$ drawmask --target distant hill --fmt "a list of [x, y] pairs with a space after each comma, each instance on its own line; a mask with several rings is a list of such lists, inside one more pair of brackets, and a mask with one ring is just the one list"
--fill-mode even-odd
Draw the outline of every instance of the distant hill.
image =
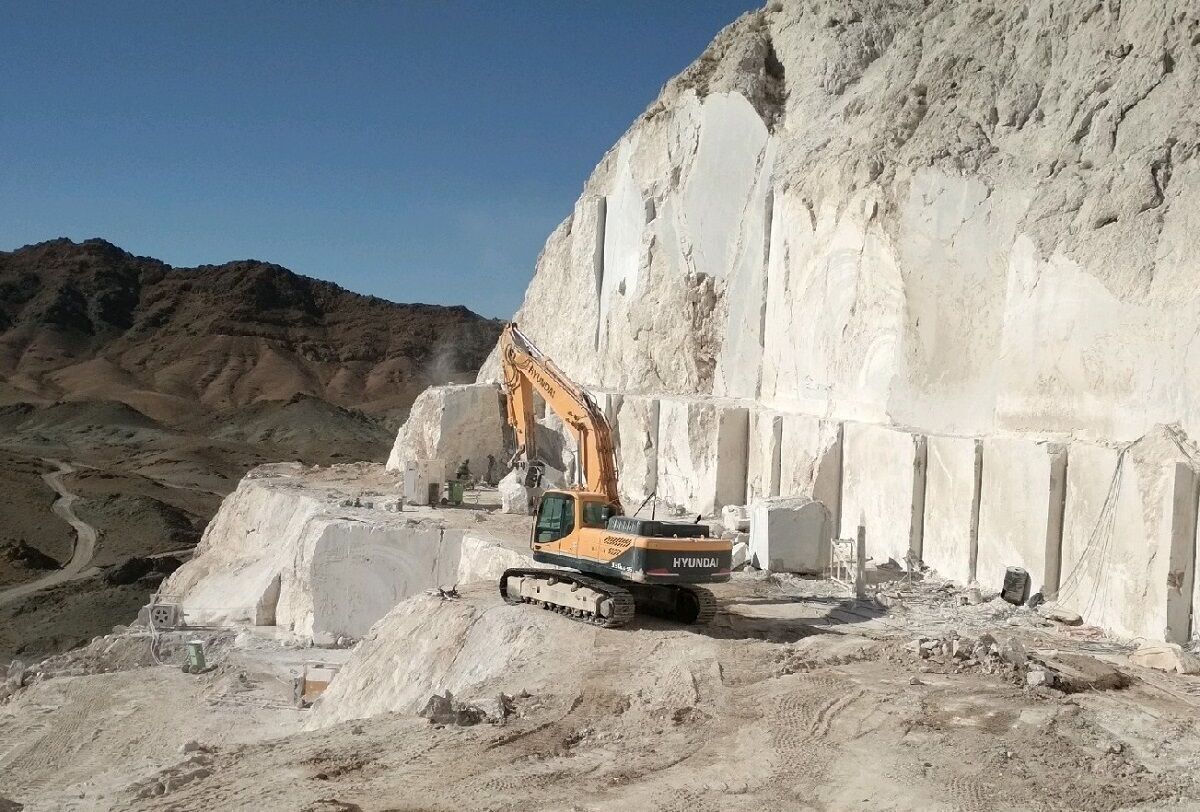
[[82, 400], [123, 402], [156, 420], [173, 424], [265, 401], [286, 401], [301, 393], [341, 406], [391, 418], [403, 414], [420, 391], [434, 383], [471, 380], [497, 339], [501, 324], [460, 307], [394, 303], [347, 291], [333, 284], [301, 276], [277, 265], [251, 260], [193, 268], [175, 268], [155, 259], [134, 256], [101, 239], [77, 243], [62, 238], [0, 254], [0, 403]]

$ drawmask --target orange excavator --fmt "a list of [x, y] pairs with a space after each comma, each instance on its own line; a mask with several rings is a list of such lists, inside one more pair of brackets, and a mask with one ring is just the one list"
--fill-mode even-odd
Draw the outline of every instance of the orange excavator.
[[[508, 421], [515, 434], [519, 466], [537, 472], [535, 392], [576, 436], [582, 485], [545, 491], [538, 502], [531, 540], [534, 561], [567, 569], [514, 568], [503, 572], [499, 591], [508, 603], [529, 603], [586, 623], [607, 627], [621, 626], [641, 612], [691, 624], [707, 624], [715, 616], [716, 602], [712, 593], [698, 584], [728, 581], [731, 574], [731, 540], [710, 537], [708, 526], [696, 523], [658, 521], [625, 515], [619, 498], [614, 443], [607, 419], [587, 391], [574, 383], [511, 322], [503, 331], [500, 343]], [[536, 483], [536, 472], [526, 483]]]

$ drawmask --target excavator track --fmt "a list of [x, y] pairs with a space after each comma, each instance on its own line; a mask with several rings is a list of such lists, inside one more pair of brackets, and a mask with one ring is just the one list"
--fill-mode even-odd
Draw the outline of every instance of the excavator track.
[[707, 625], [714, 619], [718, 608], [716, 598], [711, 591], [703, 587], [692, 585], [659, 585], [635, 584], [633, 590], [638, 613], [650, 615], [689, 625]]
[[[637, 614], [649, 615], [688, 625], [707, 625], [713, 621], [718, 607], [715, 596], [708, 589], [693, 585], [659, 585], [635, 583], [620, 584], [579, 574], [571, 571], [515, 568], [504, 571], [499, 583], [500, 594], [510, 604], [528, 603], [561, 614], [579, 622], [610, 628], [626, 624]], [[549, 587], [568, 584], [569, 594], [559, 589], [538, 590], [537, 594], [510, 594], [508, 580], [510, 576], [535, 579]], [[564, 598], [574, 598], [578, 588], [598, 593], [601, 611], [597, 612], [581, 606], [578, 600], [567, 601], [556, 599], [555, 592]]]
[[[605, 628], [612, 628], [626, 624], [635, 617], [636, 606], [633, 594], [623, 586], [569, 571], [515, 568], [504, 571], [499, 582], [500, 595], [510, 604], [528, 603], [565, 616], [576, 621]], [[509, 594], [509, 577], [531, 578], [534, 582], [525, 594]], [[567, 601], [567, 597], [580, 599]], [[591, 603], [591, 608], [582, 604]], [[536, 594], [528, 594], [536, 590]]]

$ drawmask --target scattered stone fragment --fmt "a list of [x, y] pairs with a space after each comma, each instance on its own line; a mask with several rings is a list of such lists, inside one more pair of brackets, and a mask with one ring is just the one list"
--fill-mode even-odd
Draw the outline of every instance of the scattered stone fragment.
[[470, 726], [485, 721], [487, 715], [484, 710], [474, 705], [455, 703], [451, 692], [447, 691], [444, 696], [433, 694], [418, 715], [437, 725], [445, 725]]
[[1162, 671], [1193, 675], [1200, 674], [1200, 657], [1183, 651], [1181, 645], [1170, 643], [1147, 642], [1142, 644], [1138, 649], [1129, 656], [1130, 661], [1134, 664]]
[[1039, 687], [1048, 686], [1051, 681], [1051, 677], [1044, 669], [1038, 668], [1031, 668], [1026, 675], [1026, 684], [1030, 687]]
[[1112, 664], [1087, 655], [1053, 651], [1045, 652], [1039, 651], [1031, 659], [1036, 660], [1038, 666], [1031, 666], [1031, 672], [1036, 668], [1041, 668], [1050, 673], [1053, 686], [1067, 693], [1095, 690], [1114, 690], [1126, 687], [1131, 683], [1131, 679]]
[[1057, 603], [1051, 602], [1039, 604], [1036, 608], [1037, 613], [1047, 619], [1066, 625], [1075, 626], [1082, 625], [1083, 621], [1082, 616], [1078, 613], [1060, 606]]
[[1015, 638], [1010, 638], [1000, 647], [999, 654], [1001, 659], [1013, 666], [1021, 667], [1025, 665], [1027, 658], [1026, 652], [1021, 642]]
[[6, 684], [10, 691], [15, 692], [23, 686], [26, 680], [26, 667], [23, 661], [18, 659], [14, 659], [9, 666], [6, 680]]
[[968, 638], [955, 638], [951, 643], [951, 648], [950, 655], [956, 659], [961, 660], [969, 659], [973, 654], [975, 646], [975, 642]]

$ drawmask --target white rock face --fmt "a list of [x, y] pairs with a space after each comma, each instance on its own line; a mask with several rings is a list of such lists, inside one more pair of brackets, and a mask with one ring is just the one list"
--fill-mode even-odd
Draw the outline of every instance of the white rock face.
[[613, 428], [617, 449], [618, 480], [621, 497], [627, 511], [632, 512], [651, 494], [656, 491], [658, 484], [658, 446], [660, 413], [658, 400], [634, 395], [626, 395], [615, 398]]
[[[979, 480], [977, 578], [996, 589], [1005, 566], [1025, 563], [1042, 587], [1056, 581], [1064, 494], [1062, 462], [1037, 442], [1065, 438], [1102, 445], [1135, 441], [1159, 424], [1179, 425], [1187, 449], [1200, 431], [1200, 287], [1200, 150], [1198, 138], [1200, 68], [1192, 41], [1200, 12], [1189, 0], [1131, 0], [1097, 7], [1078, 3], [996, 4], [985, 15], [969, 2], [931, 0], [916, 9], [873, 1], [852, 12], [838, 0], [784, 0], [731, 24], [659, 97], [599, 162], [571, 215], [548, 239], [516, 320], [575, 380], [600, 390], [661, 401], [656, 479], [649, 465], [626, 463], [645, 452], [621, 449], [623, 497], [631, 504], [658, 488], [691, 512], [775, 494], [812, 496], [828, 506], [843, 536], [869, 511], [883, 543], [874, 556], [899, 557], [911, 549], [952, 579], [970, 575], [972, 494]], [[701, 398], [748, 409], [745, 495], [717, 498], [709, 464], [677, 462], [690, 454], [692, 426], [668, 403]], [[911, 503], [921, 486], [893, 456], [857, 457], [839, 432], [843, 423], [901, 426], [916, 436], [984, 438], [981, 475], [963, 444], [939, 440], [925, 508]], [[1089, 508], [1081, 503], [1067, 517], [1067, 534], [1081, 533]], [[1043, 47], [1045, 31], [1059, 32], [1054, 49]], [[479, 380], [495, 379], [494, 358]]]
[[844, 426], [843, 457], [843, 499], [840, 538], [855, 538], [858, 525], [865, 527], [867, 555], [878, 564], [889, 563], [903, 564], [911, 552], [920, 557], [922, 546], [926, 453], [926, 441], [922, 435], [871, 425], [851, 423]]
[[1121, 636], [1180, 643], [1188, 641], [1194, 572], [1197, 459], [1167, 431], [1158, 430], [1123, 450], [1076, 443], [1071, 446], [1067, 473], [1066, 514], [1062, 553], [1062, 574], [1057, 603], [1079, 613], [1089, 623], [1100, 625]]
[[476, 578], [491, 578], [501, 566], [519, 566], [532, 560], [482, 531], [458, 529], [428, 518], [434, 513], [390, 513], [375, 504], [345, 507], [345, 494], [309, 481], [301, 466], [277, 465], [255, 468], [224, 501], [197, 548], [196, 554], [163, 583], [158, 594], [173, 597], [182, 605], [188, 623], [195, 625], [276, 625], [322, 645], [342, 636], [360, 637], [401, 599], [437, 586], [448, 588]]
[[807, 496], [821, 502], [829, 510], [836, 530], [841, 518], [843, 466], [843, 429], [840, 423], [797, 414], [783, 414], [780, 447], [780, 481], [779, 494], [783, 496]]
[[[571, 217], [550, 237], [517, 320], [576, 379], [618, 392], [752, 398], [774, 408], [845, 420], [902, 423], [933, 434], [1066, 430], [1131, 440], [1157, 422], [1179, 421], [1190, 435], [1200, 427], [1190, 339], [1200, 319], [1190, 272], [1200, 259], [1194, 234], [1200, 185], [1194, 142], [1196, 65], [1177, 56], [1190, 48], [1181, 19], [1194, 19], [1197, 10], [1184, 0], [1138, 4], [1116, 13], [1080, 15], [1069, 4], [1040, 7], [1029, 15], [1005, 8], [984, 20], [954, 0], [934, 0], [919, 15], [879, 6], [849, 21], [841, 4], [826, 0], [748, 15], [725, 30], [699, 61], [672, 82], [598, 165]], [[1053, 52], [1035, 46], [1037, 31], [1066, 30]], [[1097, 59], [1097, 42], [1125, 48], [1122, 60]], [[967, 77], [952, 67], [966, 60], [977, 66]], [[1161, 359], [1151, 374], [1144, 358]]]
[[715, 515], [725, 504], [741, 504], [745, 494], [748, 427], [748, 414], [745, 408], [708, 400], [689, 400], [672, 398], [659, 401], [659, 453], [657, 469], [658, 494], [668, 504], [706, 515]]
[[447, 476], [454, 476], [460, 464], [469, 459], [472, 474], [481, 477], [486, 474], [488, 454], [493, 455], [499, 467], [505, 463], [502, 427], [505, 422], [501, 409], [498, 389], [489, 383], [432, 387], [421, 394], [414, 403], [408, 418], [399, 431], [387, 464], [389, 471], [403, 471], [406, 463], [441, 459]]
[[982, 443], [972, 438], [931, 437], [927, 437], [927, 465], [922, 553], [923, 562], [943, 576], [964, 585], [973, 580], [977, 553], [980, 492], [983, 466]]
[[780, 495], [783, 416], [771, 409], [752, 408], [749, 412], [749, 439], [746, 498], [747, 503]]
[[819, 574], [828, 566], [832, 526], [828, 510], [821, 503], [805, 497], [778, 497], [758, 500], [750, 506], [750, 534], [749, 551], [751, 563], [758, 568], [778, 572]]
[[1060, 444], [999, 437], [983, 440], [983, 464], [976, 577], [983, 588], [1000, 590], [1007, 566], [1019, 566], [1029, 572], [1032, 592], [1054, 593], [1059, 580], [1067, 450]]
[[520, 552], [509, 547], [498, 544], [495, 539], [471, 530], [463, 531], [457, 570], [457, 583], [462, 584], [477, 582], [497, 582], [505, 570], [513, 568], [536, 566], [544, 568], [550, 565], [534, 564], [529, 552]]

